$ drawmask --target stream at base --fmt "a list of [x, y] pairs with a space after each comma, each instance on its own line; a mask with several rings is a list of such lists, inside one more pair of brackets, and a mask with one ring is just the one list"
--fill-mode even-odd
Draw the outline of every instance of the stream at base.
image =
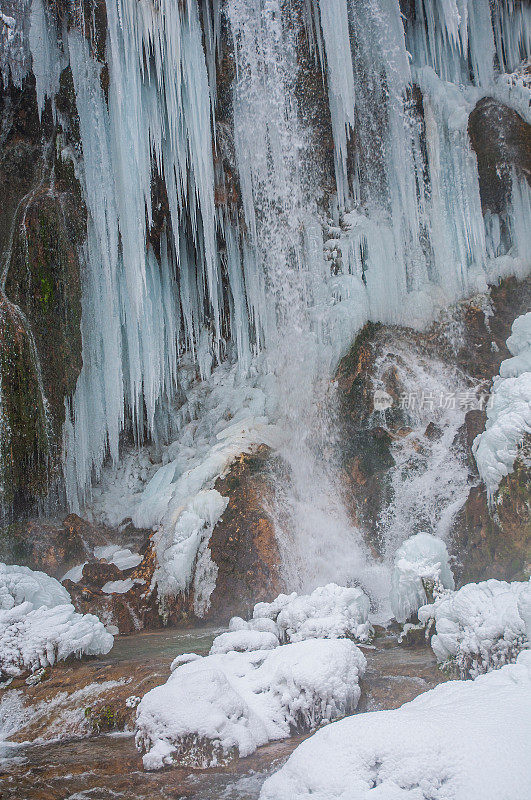
[[[264, 780], [281, 767], [298, 744], [312, 734], [307, 733], [261, 747], [252, 755], [221, 768], [202, 770], [170, 768], [154, 773], [145, 772], [131, 733], [120, 733], [34, 744], [22, 744], [1, 754], [0, 781], [2, 800], [110, 800], [115, 797], [130, 800], [189, 800], [257, 800]], [[399, 645], [394, 635], [386, 633], [375, 639], [373, 646], [363, 648], [368, 664], [357, 712], [371, 712], [398, 707], [443, 680], [429, 646], [407, 647]], [[114, 666], [134, 671], [152, 665], [153, 670], [169, 672], [170, 661], [180, 652], [206, 653], [219, 629], [205, 628], [185, 631], [155, 631], [119, 638], [108, 657], [87, 662], [94, 676]]]

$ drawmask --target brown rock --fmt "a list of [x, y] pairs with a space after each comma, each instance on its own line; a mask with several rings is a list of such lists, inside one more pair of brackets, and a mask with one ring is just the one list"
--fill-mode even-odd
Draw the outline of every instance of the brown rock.
[[435, 440], [440, 438], [442, 434], [441, 428], [432, 421], [428, 425], [425, 430], [424, 435], [427, 439], [431, 440]]
[[12, 525], [9, 531], [9, 540], [4, 544], [1, 557], [10, 562], [24, 565], [34, 570], [39, 570], [59, 579], [72, 567], [92, 557], [92, 551], [95, 546], [107, 543], [114, 533], [106, 528], [94, 525], [75, 514], [70, 514], [61, 523], [47, 519], [32, 519]]
[[[375, 428], [373, 415], [374, 367], [377, 360], [397, 345], [408, 351], [416, 351], [423, 357], [440, 359], [456, 368], [486, 395], [490, 389], [492, 377], [498, 373], [501, 361], [510, 355], [505, 343], [515, 318], [526, 311], [531, 301], [531, 282], [508, 279], [491, 288], [491, 306], [493, 314], [486, 317], [484, 306], [473, 301], [463, 304], [452, 312], [460, 330], [462, 343], [448, 336], [447, 318], [438, 319], [427, 332], [420, 332], [394, 326], [368, 325], [361, 332], [338, 368], [340, 444], [339, 453], [345, 490], [345, 503], [353, 520], [363, 528], [369, 544], [378, 551], [381, 547], [379, 528], [382, 513], [391, 499], [391, 471], [394, 465], [392, 442], [412, 431], [400, 405], [402, 364], [399, 349], [394, 365], [378, 376], [379, 386], [394, 398], [393, 406], [377, 416], [381, 427]], [[462, 581], [492, 577], [506, 578], [521, 574], [529, 559], [529, 478], [524, 477], [521, 466], [501, 484], [500, 499], [494, 511], [488, 508], [484, 487], [473, 488], [454, 526], [453, 554], [461, 564]], [[484, 409], [473, 409], [468, 412], [452, 446], [466, 454], [471, 475], [477, 475], [477, 468], [471, 447], [475, 437], [484, 429], [486, 416]], [[429, 441], [438, 438], [442, 432], [433, 422], [413, 437], [410, 445], [422, 454]]]
[[47, 520], [32, 519], [12, 526], [9, 547], [9, 551], [3, 553], [3, 557], [12, 562], [25, 565], [31, 569], [43, 571], [55, 578], [59, 578], [72, 566], [83, 561], [87, 555], [83, 540], [75, 530], [66, 529], [63, 525]]
[[103, 560], [93, 562], [89, 563], [84, 566], [82, 574], [82, 583], [92, 590], [99, 589], [108, 582], [121, 580], [124, 578], [124, 574], [115, 564], [107, 562]]
[[[513, 496], [508, 495], [494, 514], [489, 510], [486, 492], [482, 485], [471, 488], [465, 505], [458, 515], [453, 527], [452, 548], [459, 558], [455, 570], [460, 583], [496, 578], [502, 580], [525, 579], [529, 573], [531, 532], [529, 518], [529, 508], [524, 512], [516, 507]], [[529, 498], [529, 482], [527, 490]]]
[[216, 586], [210, 598], [211, 603], [207, 619], [227, 620], [234, 615], [249, 616], [256, 602], [273, 600], [284, 588], [279, 575], [279, 555], [273, 522], [265, 510], [265, 504], [271, 497], [272, 489], [268, 473], [271, 467], [271, 451], [263, 444], [253, 454], [241, 456], [232, 466], [227, 476], [217, 480], [215, 488], [230, 499], [222, 518], [214, 528], [209, 545], [212, 559], [218, 567]]

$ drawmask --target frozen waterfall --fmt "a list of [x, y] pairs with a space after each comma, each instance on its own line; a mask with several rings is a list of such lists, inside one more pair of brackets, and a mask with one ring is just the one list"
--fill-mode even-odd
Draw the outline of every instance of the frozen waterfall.
[[[88, 210], [82, 326], [83, 367], [67, 411], [64, 435], [64, 474], [69, 508], [112, 505], [119, 486], [128, 486], [128, 502], [119, 507], [140, 524], [159, 525], [160, 554], [171, 552], [181, 565], [200, 550], [218, 504], [196, 505], [197, 492], [209, 491], [230, 457], [256, 442], [272, 440], [292, 467], [294, 494], [290, 501], [294, 524], [284, 539], [286, 575], [307, 588], [332, 579], [357, 580], [368, 565], [360, 531], [353, 529], [334, 494], [334, 478], [320, 462], [318, 436], [308, 436], [337, 360], [367, 320], [422, 327], [444, 306], [487, 287], [488, 280], [528, 271], [530, 189], [525, 177], [514, 172], [502, 242], [500, 220], [482, 211], [477, 162], [468, 134], [468, 117], [481, 97], [494, 97], [530, 120], [529, 89], [518, 69], [530, 50], [531, 8], [514, 0], [416, 0], [407, 19], [396, 0], [106, 0], [107, 24], [104, 57], [108, 86], [102, 80], [103, 58], [90, 40], [91, 23], [79, 11], [58, 41], [56, 23], [42, 0], [33, 0], [29, 41], [40, 107], [57, 89], [59, 66], [70, 65], [79, 115], [81, 150], [72, 156]], [[326, 95], [333, 173], [314, 159], [320, 133], [304, 121], [304, 55]], [[139, 445], [152, 444], [155, 464], [147, 465]], [[166, 208], [156, 238], [154, 216]], [[377, 595], [383, 577], [377, 574], [371, 587]], [[135, 446], [120, 441], [124, 430]], [[321, 546], [328, 535], [326, 559]]]

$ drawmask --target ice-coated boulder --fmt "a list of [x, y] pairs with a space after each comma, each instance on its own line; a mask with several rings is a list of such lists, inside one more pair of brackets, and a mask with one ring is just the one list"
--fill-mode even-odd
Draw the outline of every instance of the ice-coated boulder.
[[403, 623], [410, 619], [420, 608], [428, 602], [428, 595], [443, 589], [454, 589], [454, 580], [449, 564], [448, 552], [445, 544], [441, 539], [426, 533], [418, 533], [405, 541], [396, 553], [391, 581], [390, 600], [392, 611], [397, 621]]
[[523, 651], [516, 663], [469, 681], [454, 681], [441, 684], [395, 710], [359, 714], [327, 726], [299, 745], [283, 767], [266, 781], [262, 789], [260, 800], [388, 800], [420, 800], [424, 798], [462, 800], [499, 800], [503, 798], [527, 798], [531, 791], [531, 773], [529, 763], [529, 720], [531, 716], [531, 652]]
[[449, 670], [463, 677], [471, 677], [500, 667], [514, 660], [529, 639], [526, 629], [531, 603], [531, 582], [505, 582], [492, 579], [484, 582], [466, 584], [457, 591], [441, 595], [434, 603], [420, 608], [418, 614], [420, 621], [425, 624], [435, 623], [435, 634], [430, 641], [438, 661], [448, 666]]
[[63, 660], [71, 656], [105, 654], [112, 648], [113, 638], [96, 616], [89, 614], [83, 615], [76, 612], [66, 589], [56, 580], [43, 573], [19, 566], [0, 564], [0, 673], [10, 677], [54, 664], [58, 660]]
[[295, 731], [308, 729], [353, 711], [356, 707], [360, 696], [359, 679], [365, 673], [366, 659], [353, 641], [313, 639], [268, 650], [220, 653], [178, 664], [165, 684], [149, 691], [138, 705], [135, 738], [137, 747], [144, 753], [143, 761], [145, 769], [157, 769], [172, 763], [203, 768], [223, 763], [233, 757], [249, 755], [259, 746], [269, 741], [285, 738]]

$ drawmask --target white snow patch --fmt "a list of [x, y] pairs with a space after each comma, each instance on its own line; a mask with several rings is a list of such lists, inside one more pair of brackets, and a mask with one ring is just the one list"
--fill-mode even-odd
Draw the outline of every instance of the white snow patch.
[[[531, 601], [531, 582], [506, 582], [492, 579], [484, 582], [466, 584], [456, 592], [443, 594], [437, 598], [433, 604], [424, 606], [417, 612], [422, 623], [435, 622], [435, 634], [430, 641], [438, 661], [456, 667], [462, 677], [474, 676], [495, 669], [514, 660], [527, 641], [526, 622]], [[526, 617], [522, 618], [520, 608]]]
[[467, 682], [454, 681], [442, 684], [395, 710], [356, 715], [326, 727], [304, 742], [296, 749], [282, 769], [266, 781], [259, 800], [333, 800], [446, 800], [499, 800], [505, 798], [523, 800], [531, 794], [531, 768], [528, 754], [531, 711], [531, 651], [520, 653], [517, 663]]
[[88, 562], [85, 561], [81, 564], [75, 566], [69, 570], [62, 576], [61, 581], [70, 580], [75, 583], [79, 582], [82, 577], [84, 567]]
[[166, 684], [148, 691], [138, 707], [136, 725], [136, 745], [144, 752], [143, 761], [145, 769], [157, 769], [172, 763], [200, 767], [216, 766], [235, 756], [246, 756], [266, 742], [287, 737], [295, 730], [307, 729], [355, 710], [360, 694], [358, 683], [366, 668], [365, 657], [352, 641], [344, 640], [314, 640], [287, 645], [268, 651], [215, 654], [176, 666]]
[[102, 559], [114, 564], [121, 570], [126, 570], [138, 566], [142, 561], [142, 555], [133, 552], [128, 548], [124, 548], [113, 544], [94, 548], [94, 554], [97, 559]]
[[279, 645], [279, 639], [274, 633], [255, 630], [237, 630], [224, 633], [215, 638], [209, 654], [224, 653], [234, 651], [239, 652], [263, 650], [269, 650], [273, 649]]
[[132, 579], [128, 578], [123, 580], [110, 581], [106, 583], [102, 586], [102, 592], [108, 594], [113, 594], [117, 593], [121, 594], [126, 592], [133, 588], [134, 584]]
[[436, 592], [443, 588], [454, 589], [454, 580], [449, 564], [449, 556], [445, 543], [436, 537], [426, 533], [419, 533], [406, 540], [396, 553], [391, 582], [390, 601], [393, 614], [398, 622], [404, 623], [427, 602], [426, 587]]

